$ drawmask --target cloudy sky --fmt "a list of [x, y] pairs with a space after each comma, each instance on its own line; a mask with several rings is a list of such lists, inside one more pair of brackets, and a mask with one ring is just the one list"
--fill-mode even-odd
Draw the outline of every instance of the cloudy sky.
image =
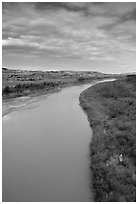
[[41, 69], [45, 70], [49, 69], [58, 70], [64, 69], [81, 70], [95, 70], [110, 73], [130, 72], [135, 71], [136, 67], [135, 63], [136, 53], [135, 47], [136, 35], [135, 25], [136, 21], [136, 6], [135, 2], [128, 3], [128, 2], [97, 3], [85, 2], [64, 2], [38, 3], [34, 2], [28, 3], [7, 3], [3, 2], [2, 27], [3, 42], [2, 57], [3, 67], [7, 67], [23, 69]]

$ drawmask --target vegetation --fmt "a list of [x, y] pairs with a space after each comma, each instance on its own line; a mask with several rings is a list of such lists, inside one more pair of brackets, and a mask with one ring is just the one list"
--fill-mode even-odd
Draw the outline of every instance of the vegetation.
[[35, 92], [37, 91], [44, 90], [48, 91], [49, 90], [54, 89], [61, 86], [62, 85], [64, 85], [64, 83], [60, 84], [62, 83], [60, 81], [56, 82], [52, 82], [48, 81], [50, 82], [34, 83], [30, 83], [18, 84], [14, 86], [8, 86], [8, 85], [4, 87], [2, 91], [2, 95], [5, 96], [9, 97], [13, 96], [13, 97], [22, 95]]
[[12, 98], [19, 96], [33, 94], [31, 93], [41, 92], [43, 91], [48, 92], [55, 89], [66, 86], [74, 85], [82, 83], [86, 83], [96, 79], [110, 78], [117, 77], [122, 77], [122, 75], [118, 75], [106, 74], [98, 72], [84, 71], [38, 71], [20, 70], [16, 70], [4, 68], [2, 68], [2, 83], [3, 91], [2, 89], [3, 99]]
[[90, 146], [91, 166], [92, 174], [92, 184], [95, 191], [95, 201], [104, 202], [112, 201], [113, 202], [125, 201], [126, 202], [134, 202], [136, 199], [136, 75], [128, 75], [125, 79], [121, 79], [116, 81], [103, 83], [93, 86], [81, 93], [80, 98], [80, 102], [82, 106], [86, 112], [88, 116], [89, 121], [93, 131], [93, 135], [92, 140]]

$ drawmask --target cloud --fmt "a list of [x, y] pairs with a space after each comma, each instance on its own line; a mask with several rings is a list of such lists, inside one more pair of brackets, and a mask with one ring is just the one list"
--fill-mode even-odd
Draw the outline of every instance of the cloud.
[[93, 3], [92, 6], [90, 6], [89, 5], [88, 10], [90, 14], [100, 15], [104, 15], [117, 16], [119, 17], [127, 14], [134, 11], [136, 7], [136, 5], [133, 1], [132, 3], [130, 2], [113, 2], [107, 3], [108, 2], [104, 3]]
[[124, 59], [124, 55], [131, 58], [132, 53], [135, 53], [135, 7], [135, 3], [101, 3], [69, 2], [63, 3], [3, 3], [3, 22], [2, 26], [3, 28], [2, 32], [3, 36], [3, 54], [7, 55], [17, 55], [21, 53], [27, 56], [29, 55], [34, 56], [49, 56], [55, 58], [67, 58], [91, 60], [104, 60], [109, 61], [119, 59]]

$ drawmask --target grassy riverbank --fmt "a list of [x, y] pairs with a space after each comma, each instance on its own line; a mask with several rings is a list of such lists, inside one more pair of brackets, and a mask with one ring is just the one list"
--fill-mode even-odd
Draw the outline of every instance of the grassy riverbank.
[[66, 83], [56, 82], [51, 81], [51, 82], [34, 83], [30, 83], [18, 84], [14, 86], [6, 86], [2, 91], [3, 96], [3, 100], [4, 100], [17, 97], [26, 96], [33, 96], [42, 95], [48, 93], [54, 92], [59, 90], [64, 87], [73, 85], [71, 84], [73, 83]]
[[90, 146], [91, 163], [92, 177], [92, 184], [95, 191], [95, 201], [101, 201], [105, 202], [112, 201], [116, 202], [121, 201], [127, 201], [131, 202], [136, 200], [136, 134], [136, 79], [134, 75], [125, 77], [126, 78], [111, 82], [102, 83], [89, 88], [80, 94], [80, 103], [83, 108], [88, 115], [88, 119], [92, 128], [93, 132], [92, 140]]

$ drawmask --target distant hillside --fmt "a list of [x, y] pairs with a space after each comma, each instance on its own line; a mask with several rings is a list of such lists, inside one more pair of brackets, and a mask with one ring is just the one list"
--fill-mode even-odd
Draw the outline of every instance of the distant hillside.
[[36, 81], [50, 79], [60, 79], [75, 78], [79, 78], [82, 80], [101, 78], [106, 78], [121, 77], [124, 75], [120, 74], [108, 74], [95, 71], [58, 71], [38, 71], [22, 70], [14, 69], [2, 68], [3, 86], [4, 84], [4, 83], [9, 81], [9, 82], [13, 81], [14, 84], [14, 82], [23, 81]]

